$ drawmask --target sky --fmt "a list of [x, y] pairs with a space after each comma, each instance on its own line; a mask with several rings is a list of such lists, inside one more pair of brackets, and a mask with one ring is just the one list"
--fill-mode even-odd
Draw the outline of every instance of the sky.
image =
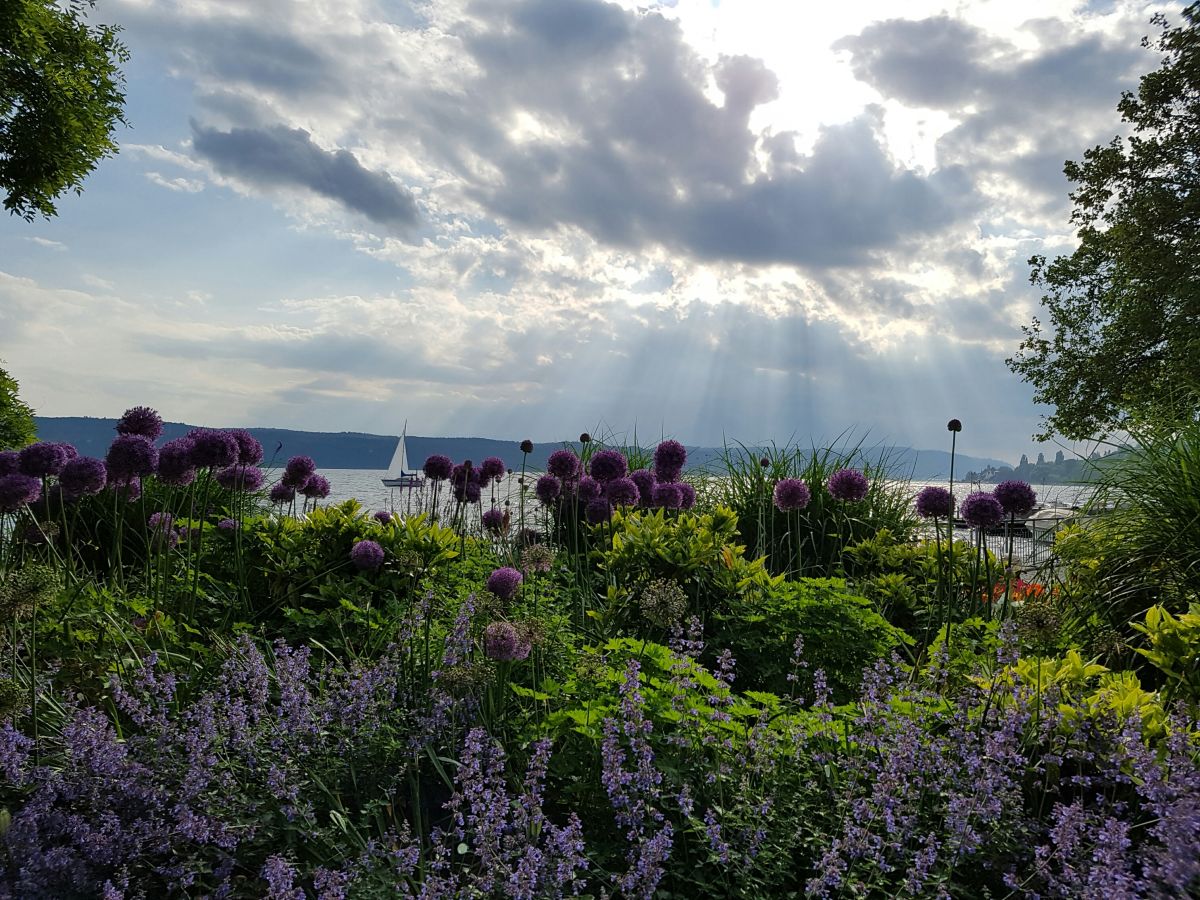
[[1115, 103], [1158, 59], [1140, 44], [1159, 5], [1097, 0], [857, 0], [835, 6], [800, 0], [679, 0], [659, 3], [586, 0], [100, 0], [91, 17], [124, 28], [128, 128], [118, 128], [119, 155], [104, 161], [50, 221], [0, 220], [0, 357], [40, 415], [114, 416], [139, 403], [191, 424], [400, 433], [555, 441], [588, 431], [699, 444], [829, 441], [846, 432], [895, 445], [942, 447], [949, 417], [962, 419], [961, 449], [1012, 460], [1030, 451], [1044, 409], [1005, 364], [1040, 304], [1026, 261], [1074, 249], [1064, 162], [1122, 131]]

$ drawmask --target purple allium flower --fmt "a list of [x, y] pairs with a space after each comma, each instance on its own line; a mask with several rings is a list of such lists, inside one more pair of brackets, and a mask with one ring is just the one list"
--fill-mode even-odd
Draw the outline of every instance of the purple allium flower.
[[922, 489], [917, 495], [915, 504], [918, 515], [924, 518], [945, 518], [951, 515], [953, 508], [953, 498], [948, 489], [934, 486], [929, 486]]
[[139, 435], [147, 438], [152, 441], [156, 441], [163, 434], [163, 421], [158, 412], [151, 408], [144, 406], [136, 406], [125, 411], [114, 429], [121, 435]]
[[238, 446], [238, 457], [237, 462], [243, 465], [257, 465], [262, 461], [264, 454], [262, 445], [247, 429], [232, 429], [227, 432], [233, 436]]
[[103, 460], [90, 457], [76, 457], [65, 464], [59, 475], [59, 484], [67, 496], [78, 497], [99, 493], [105, 486], [107, 479], [107, 471]]
[[828, 479], [827, 487], [831, 496], [838, 500], [848, 502], [857, 502], [863, 500], [867, 495], [869, 484], [865, 475], [860, 470], [847, 468], [836, 471]]
[[682, 506], [683, 494], [678, 484], [673, 482], [663, 482], [655, 485], [652, 491], [652, 502], [654, 506], [666, 509], [677, 509]]
[[956, 419], [951, 419], [947, 424], [947, 430], [956, 433], [961, 432], [962, 428], [962, 424], [960, 420]]
[[631, 478], [621, 477], [610, 481], [604, 486], [604, 492], [607, 499], [613, 506], [624, 507], [637, 505], [641, 496], [638, 486]]
[[493, 507], [482, 514], [481, 521], [484, 528], [493, 533], [498, 534], [507, 529], [507, 524], [504, 511], [498, 508]]
[[282, 481], [300, 490], [304, 488], [310, 477], [314, 475], [316, 468], [315, 462], [311, 457], [303, 455], [290, 457], [285, 465]]
[[432, 454], [426, 460], [423, 467], [424, 474], [430, 481], [443, 481], [449, 479], [455, 466], [450, 458], [441, 454]]
[[598, 482], [604, 483], [625, 477], [628, 472], [628, 464], [625, 456], [616, 450], [609, 449], [599, 451], [592, 456], [589, 462], [589, 474]]
[[612, 511], [612, 507], [608, 499], [602, 496], [596, 496], [588, 501], [585, 510], [585, 517], [587, 522], [591, 524], [598, 524], [607, 521], [611, 518]]
[[151, 529], [158, 530], [168, 530], [173, 527], [173, 516], [167, 512], [160, 511], [152, 514], [148, 519], [148, 525]]
[[648, 506], [652, 504], [653, 500], [653, 490], [656, 482], [653, 472], [647, 469], [639, 469], [631, 473], [629, 477], [634, 482], [638, 489], [641, 503]]
[[991, 492], [977, 491], [968, 494], [960, 506], [960, 514], [965, 522], [971, 527], [984, 528], [995, 526], [1003, 520], [1003, 510], [1000, 504]]
[[216, 482], [226, 489], [232, 491], [253, 492], [261, 488], [265, 480], [264, 472], [256, 466], [237, 464], [219, 470], [215, 476]]
[[773, 494], [774, 504], [778, 510], [785, 512], [803, 509], [811, 501], [811, 492], [804, 480], [793, 478], [785, 478], [776, 483]]
[[18, 472], [20, 470], [19, 455], [18, 451], [9, 450], [7, 451], [0, 451], [0, 477]]
[[350, 557], [355, 566], [361, 570], [375, 570], [381, 567], [384, 561], [385, 554], [383, 549], [379, 543], [369, 540], [363, 540], [356, 543], [350, 551]]
[[392, 522], [393, 518], [392, 514], [386, 510], [378, 510], [373, 514], [373, 518], [381, 525], [388, 525]]
[[533, 442], [529, 439], [525, 439], [520, 444], [520, 449], [523, 454], [528, 454], [533, 452], [534, 446]]
[[222, 468], [232, 465], [238, 460], [239, 446], [233, 435], [225, 431], [202, 429], [195, 429], [187, 435], [193, 442], [191, 458], [193, 465], [199, 468]]
[[506, 464], [502, 459], [492, 456], [484, 459], [479, 468], [480, 476], [484, 482], [503, 477], [507, 470]]
[[572, 450], [562, 449], [556, 451], [549, 456], [547, 464], [547, 471], [561, 481], [571, 481], [577, 478], [581, 469], [581, 464], [577, 455]]
[[595, 498], [599, 497], [601, 493], [601, 486], [596, 480], [586, 475], [581, 478], [576, 486], [576, 492], [580, 503], [586, 503]]
[[523, 579], [522, 574], [517, 569], [507, 566], [494, 570], [489, 576], [486, 583], [487, 590], [502, 600], [511, 600], [515, 595]]
[[273, 503], [284, 504], [292, 502], [295, 498], [296, 493], [295, 488], [280, 481], [270, 489], [269, 498]]
[[1034, 509], [1037, 499], [1036, 491], [1026, 482], [1021, 480], [1008, 480], [1001, 483], [994, 488], [992, 493], [1000, 504], [1005, 514], [1020, 518], [1028, 515]]
[[657, 480], [667, 482], [674, 481], [679, 477], [686, 462], [687, 456], [686, 450], [680, 442], [669, 439], [660, 443], [654, 451], [654, 470]]
[[690, 484], [686, 482], [680, 482], [678, 483], [681, 494], [681, 508], [685, 510], [692, 509], [695, 504], [697, 495], [694, 487]]
[[128, 502], [136, 502], [142, 495], [142, 484], [140, 478], [135, 477], [125, 482], [109, 480], [108, 488], [111, 490], [119, 497]]
[[528, 638], [524, 636], [509, 622], [497, 621], [489, 624], [484, 630], [483, 641], [484, 654], [489, 658], [501, 662], [521, 661], [528, 657], [531, 647]]
[[22, 473], [33, 477], [42, 478], [59, 474], [68, 459], [63, 445], [55, 442], [39, 442], [28, 446], [19, 451], [19, 468]]
[[549, 506], [559, 495], [561, 491], [561, 482], [553, 475], [546, 474], [538, 478], [535, 488], [535, 492], [539, 500], [545, 505]]
[[41, 497], [42, 489], [42, 483], [37, 477], [20, 473], [14, 473], [8, 475], [0, 476], [0, 512], [12, 512], [24, 505], [36, 502]]
[[159, 452], [150, 439], [142, 435], [129, 434], [118, 436], [110, 446], [105, 460], [109, 479], [114, 481], [125, 482], [154, 473], [157, 467]]
[[456, 485], [454, 491], [454, 496], [459, 502], [474, 503], [479, 502], [481, 498], [481, 490], [480, 486], [476, 481], [472, 479], [463, 484]]
[[194, 442], [190, 438], [182, 437], [167, 441], [160, 450], [157, 477], [162, 483], [174, 486], [184, 486], [193, 482], [196, 474], [193, 459]]
[[584, 432], [580, 434], [579, 440], [581, 444], [586, 444], [591, 442], [592, 438], [588, 432]]
[[223, 518], [218, 522], [216, 527], [220, 530], [227, 532], [233, 532], [239, 530], [239, 522], [231, 518]]
[[300, 491], [304, 496], [314, 499], [323, 499], [327, 497], [331, 491], [331, 487], [329, 482], [324, 476], [317, 474], [311, 474], [307, 479]]
[[770, 466], [771, 462], [769, 458], [764, 456], [765, 457], [760, 458], [759, 463], [761, 468], [767, 468]]

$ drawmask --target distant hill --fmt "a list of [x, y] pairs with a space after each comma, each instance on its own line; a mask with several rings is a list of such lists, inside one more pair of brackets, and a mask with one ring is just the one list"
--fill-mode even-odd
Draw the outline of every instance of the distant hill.
[[[398, 437], [352, 432], [329, 433], [253, 427], [248, 429], [263, 445], [267, 464], [281, 465], [290, 456], [301, 454], [311, 456], [320, 467], [385, 470], [390, 462]], [[409, 435], [406, 442], [411, 466], [419, 466], [429, 454], [442, 453], [457, 461], [468, 459], [478, 462], [488, 456], [499, 456], [511, 468], [520, 469], [522, 458], [518, 442], [469, 437], [423, 437]], [[116, 420], [85, 417], [35, 417], [40, 440], [71, 442], [82, 454], [102, 457], [113, 439]], [[941, 450], [917, 450], [910, 448], [872, 448], [864, 452], [873, 463], [886, 457], [896, 477], [929, 480], [945, 477], [949, 469], [949, 453]], [[1001, 460], [957, 454], [956, 471], [962, 472], [1010, 466]], [[688, 447], [689, 466], [705, 467], [721, 460], [722, 448]], [[532, 469], [544, 469], [548, 455], [569, 442], [536, 444], [526, 463]], [[184, 435], [196, 425], [172, 422], [164, 424], [164, 440]]]

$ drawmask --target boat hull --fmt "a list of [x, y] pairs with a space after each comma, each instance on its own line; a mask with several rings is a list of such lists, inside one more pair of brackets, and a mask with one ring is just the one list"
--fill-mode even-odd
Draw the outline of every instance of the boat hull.
[[424, 480], [421, 476], [413, 474], [406, 474], [395, 477], [385, 477], [380, 480], [384, 486], [393, 488], [400, 487], [412, 488], [421, 486]]

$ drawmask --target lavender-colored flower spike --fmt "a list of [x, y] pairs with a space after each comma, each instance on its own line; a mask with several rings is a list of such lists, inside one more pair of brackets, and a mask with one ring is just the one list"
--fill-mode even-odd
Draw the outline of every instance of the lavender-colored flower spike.
[[551, 454], [547, 463], [547, 471], [561, 481], [571, 481], [577, 478], [581, 469], [581, 464], [577, 455], [570, 450], [560, 449]]
[[66, 463], [59, 475], [59, 484], [67, 496], [74, 497], [97, 494], [104, 488], [107, 480], [107, 471], [103, 460], [90, 457], [77, 457]]
[[141, 435], [118, 435], [110, 446], [105, 460], [109, 479], [118, 482], [126, 482], [154, 473], [158, 463], [159, 452], [150, 439]]
[[182, 437], [166, 442], [160, 450], [157, 476], [162, 483], [174, 486], [184, 486], [193, 482], [197, 476], [193, 458], [194, 443], [190, 438]]
[[0, 477], [0, 512], [12, 512], [27, 504], [36, 502], [41, 497], [42, 487], [41, 480], [33, 476], [20, 473], [14, 473]]
[[679, 442], [671, 438], [660, 443], [654, 453], [654, 472], [658, 481], [669, 482], [677, 480], [681, 473], [686, 462], [687, 457], [686, 448]]
[[965, 522], [971, 527], [980, 528], [988, 528], [999, 524], [1003, 519], [1003, 510], [1000, 504], [992, 493], [983, 491], [969, 493], [960, 506], [960, 513]]
[[354, 565], [361, 570], [374, 570], [383, 565], [385, 553], [381, 545], [374, 541], [362, 540], [355, 544], [350, 552], [350, 558]]
[[924, 487], [918, 494], [915, 503], [917, 514], [924, 518], [945, 518], [950, 516], [953, 510], [953, 497], [947, 489], [934, 486]]
[[1037, 500], [1036, 493], [1030, 484], [1021, 480], [1007, 480], [997, 485], [993, 490], [993, 495], [1000, 504], [1005, 514], [1019, 518], [1027, 516], [1035, 507]]
[[625, 476], [628, 472], [628, 464], [625, 456], [618, 451], [611, 449], [599, 450], [592, 456], [589, 462], [589, 473], [597, 482], [606, 483]]
[[33, 477], [42, 478], [59, 474], [68, 459], [66, 452], [62, 444], [54, 442], [39, 442], [26, 447], [19, 451], [19, 468], [22, 473]]
[[835, 499], [846, 502], [857, 502], [862, 500], [866, 497], [869, 487], [868, 479], [862, 472], [856, 469], [847, 468], [836, 471], [830, 476], [827, 486], [829, 492]]
[[426, 477], [432, 481], [443, 481], [449, 479], [453, 471], [454, 465], [450, 458], [441, 454], [433, 454], [428, 457], [424, 463], [423, 470]]
[[146, 437], [153, 442], [159, 439], [163, 432], [163, 421], [158, 412], [147, 406], [136, 406], [125, 411], [114, 428], [120, 435], [138, 435]]
[[811, 491], [805, 482], [801, 479], [787, 478], [776, 483], [773, 496], [774, 504], [779, 511], [786, 512], [802, 509], [807, 506], [811, 499]]
[[502, 600], [511, 600], [515, 595], [523, 579], [522, 575], [517, 569], [510, 567], [504, 567], [494, 570], [489, 576], [486, 583], [487, 590]]

